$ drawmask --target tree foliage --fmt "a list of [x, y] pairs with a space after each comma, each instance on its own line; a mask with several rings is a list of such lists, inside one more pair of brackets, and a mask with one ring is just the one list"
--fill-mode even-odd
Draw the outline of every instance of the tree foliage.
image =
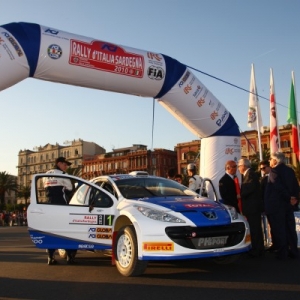
[[4, 172], [0, 172], [0, 203], [1, 209], [3, 209], [5, 204], [5, 194], [10, 192], [13, 191], [17, 191], [17, 183], [16, 178], [5, 171]]
[[18, 190], [17, 197], [20, 198], [24, 199], [25, 201], [25, 207], [27, 207], [28, 201], [28, 200], [30, 197], [31, 191], [31, 187], [29, 186], [20, 186]]
[[69, 167], [66, 171], [67, 174], [72, 175], [77, 177], [81, 177], [82, 175], [82, 168], [80, 167], [75, 168], [71, 168]]

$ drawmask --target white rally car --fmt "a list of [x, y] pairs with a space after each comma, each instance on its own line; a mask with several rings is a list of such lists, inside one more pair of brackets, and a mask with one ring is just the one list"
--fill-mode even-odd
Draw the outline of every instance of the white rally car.
[[[28, 210], [28, 223], [30, 235], [33, 242], [38, 248], [93, 250], [112, 250], [112, 260], [121, 274], [125, 276], [136, 276], [141, 274], [145, 271], [148, 261], [206, 258], [210, 257], [219, 262], [223, 263], [232, 261], [238, 255], [249, 250], [251, 246], [249, 226], [246, 220], [231, 207], [221, 204], [216, 198], [216, 194], [210, 180], [205, 180], [206, 189], [213, 193], [212, 200], [197, 194], [175, 181], [159, 177], [147, 175], [130, 175], [124, 174], [98, 177], [88, 182], [72, 175], [40, 174], [34, 176], [32, 181], [31, 200]], [[45, 192], [44, 183], [47, 176], [54, 180], [58, 177], [71, 180], [74, 189], [69, 195], [69, 205], [57, 205], [49, 203]]]

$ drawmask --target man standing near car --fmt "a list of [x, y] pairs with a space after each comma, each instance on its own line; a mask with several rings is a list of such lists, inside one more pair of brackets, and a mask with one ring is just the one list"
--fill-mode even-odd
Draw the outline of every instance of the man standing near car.
[[194, 163], [190, 163], [189, 165], [188, 163], [187, 170], [189, 178], [189, 183], [188, 187], [192, 190], [199, 194], [200, 192], [201, 185], [203, 180], [200, 176], [196, 174], [196, 166]]
[[[71, 181], [69, 179], [61, 178], [55, 178], [54, 181], [52, 177], [45, 177], [44, 182], [44, 187], [46, 191], [46, 196], [48, 200], [48, 203], [62, 205], [67, 205], [69, 202], [68, 195], [73, 189]], [[72, 164], [63, 157], [58, 157], [55, 162], [54, 168], [45, 173], [50, 174], [65, 174], [66, 169]]]
[[237, 168], [237, 166], [236, 162], [232, 160], [228, 160], [225, 164], [225, 173], [219, 181], [219, 190], [222, 201], [225, 205], [229, 205], [234, 207], [237, 211], [237, 212], [241, 213], [238, 203], [240, 196], [237, 192], [235, 180]]
[[[69, 201], [68, 197], [73, 188], [71, 181], [69, 179], [56, 177], [55, 178], [51, 177], [44, 177], [44, 186], [46, 193], [47, 198], [49, 203], [57, 205], [68, 205]], [[58, 157], [55, 162], [54, 168], [48, 171], [47, 174], [64, 174], [67, 169], [71, 164], [71, 162], [67, 161], [65, 157]], [[73, 264], [76, 253], [76, 250], [66, 249], [67, 257], [67, 264]], [[48, 265], [52, 265], [58, 263], [54, 258], [54, 254], [56, 249], [47, 249], [48, 255]]]
[[299, 254], [297, 246], [297, 236], [294, 213], [295, 207], [298, 203], [299, 195], [299, 186], [294, 170], [285, 164], [285, 155], [281, 152], [276, 152], [271, 154], [270, 164], [271, 168], [269, 175], [269, 179], [266, 187], [265, 196], [265, 213], [267, 214], [272, 232], [272, 238], [275, 237], [277, 252], [277, 258], [284, 261], [288, 256], [292, 258], [299, 258]]
[[241, 186], [241, 196], [243, 212], [249, 224], [250, 229], [252, 249], [249, 253], [249, 256], [254, 257], [264, 256], [264, 243], [262, 226], [261, 221], [261, 216], [263, 209], [263, 202], [260, 187], [259, 177], [251, 167], [251, 162], [247, 159], [240, 159], [238, 163], [238, 167], [239, 171], [243, 176], [243, 180]]

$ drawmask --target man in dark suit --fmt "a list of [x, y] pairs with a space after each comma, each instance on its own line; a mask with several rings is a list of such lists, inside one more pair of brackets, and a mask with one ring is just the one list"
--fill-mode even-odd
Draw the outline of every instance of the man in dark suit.
[[226, 162], [225, 167], [225, 173], [223, 177], [219, 180], [219, 190], [222, 201], [224, 204], [232, 206], [240, 213], [240, 211], [238, 205], [238, 197], [240, 197], [241, 196], [237, 194], [236, 185], [235, 187], [234, 177], [236, 176], [237, 166], [236, 162], [232, 160], [230, 160]]
[[251, 169], [251, 162], [247, 159], [240, 159], [238, 164], [238, 168], [239, 172], [243, 175], [243, 180], [241, 186], [241, 197], [242, 201], [243, 213], [247, 219], [250, 229], [252, 249], [248, 254], [252, 257], [258, 257], [264, 255], [264, 245], [263, 232], [261, 224], [261, 215], [263, 208], [263, 204], [261, 194], [259, 178], [255, 171]]
[[269, 175], [269, 179], [265, 193], [265, 213], [267, 214], [271, 229], [276, 241], [277, 253], [277, 259], [285, 259], [289, 256], [292, 258], [298, 258], [299, 254], [297, 246], [297, 237], [294, 213], [294, 206], [298, 203], [299, 191], [299, 185], [293, 169], [285, 165], [285, 157], [283, 153], [279, 152], [276, 152], [271, 154], [270, 164], [271, 168]]

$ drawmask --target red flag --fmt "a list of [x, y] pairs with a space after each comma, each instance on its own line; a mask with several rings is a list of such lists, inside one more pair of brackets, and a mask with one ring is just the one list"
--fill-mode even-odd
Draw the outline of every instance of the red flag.
[[299, 161], [299, 134], [297, 116], [297, 109], [295, 93], [294, 80], [294, 75], [292, 71], [292, 78], [290, 94], [290, 98], [288, 112], [288, 117], [287, 122], [291, 124], [292, 124], [292, 143], [293, 151], [296, 155], [297, 160]]
[[270, 153], [276, 152], [280, 150], [280, 138], [278, 130], [277, 121], [276, 103], [275, 98], [275, 90], [274, 86], [273, 73], [271, 68], [270, 71]]

